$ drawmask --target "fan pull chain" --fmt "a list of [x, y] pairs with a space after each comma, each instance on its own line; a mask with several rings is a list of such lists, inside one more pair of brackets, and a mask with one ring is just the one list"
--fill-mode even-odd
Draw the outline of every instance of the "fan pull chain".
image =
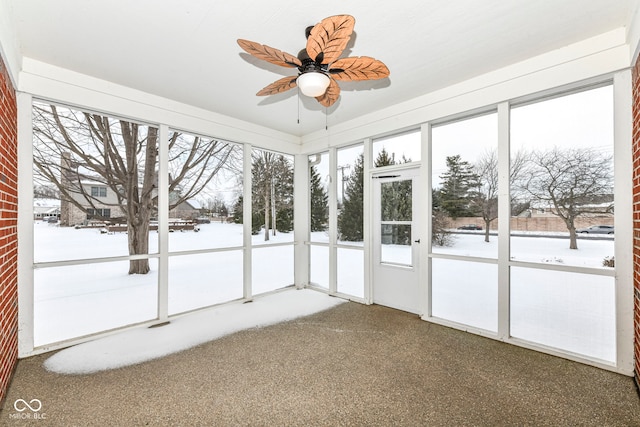
[[297, 124], [300, 124], [300, 89], [298, 85], [297, 89], [298, 93], [297, 110]]
[[328, 130], [328, 107], [325, 107], [325, 130]]

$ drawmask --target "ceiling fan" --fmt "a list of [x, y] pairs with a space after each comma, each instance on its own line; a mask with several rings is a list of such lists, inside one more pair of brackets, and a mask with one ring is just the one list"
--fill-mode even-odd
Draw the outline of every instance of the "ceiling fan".
[[257, 96], [265, 96], [280, 93], [298, 86], [303, 94], [315, 98], [322, 106], [329, 107], [336, 102], [340, 94], [340, 87], [335, 80], [350, 81], [359, 81], [386, 78], [390, 72], [384, 63], [371, 57], [364, 56], [340, 58], [350, 39], [356, 19], [349, 15], [336, 15], [324, 19], [319, 23], [306, 29], [307, 43], [305, 49], [301, 50], [297, 57], [269, 46], [242, 39], [237, 41], [241, 48], [253, 56], [276, 65], [298, 69], [298, 76], [289, 76], [278, 80], [259, 91]]

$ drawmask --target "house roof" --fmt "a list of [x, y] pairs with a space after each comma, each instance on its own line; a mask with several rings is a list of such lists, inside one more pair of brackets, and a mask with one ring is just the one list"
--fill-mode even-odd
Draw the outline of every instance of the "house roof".
[[[245, 0], [225, 1], [195, 0], [175, 2], [112, 0], [107, 3], [78, 0], [5, 0], [5, 8], [11, 14], [21, 55], [29, 60], [66, 69], [293, 135], [302, 136], [414, 98], [496, 69], [606, 33], [619, 30], [624, 39], [638, 7], [638, 0], [515, 0], [511, 1], [497, 0], [409, 0], [395, 3], [358, 0], [328, 0], [313, 3], [285, 0], [262, 2]], [[264, 98], [255, 96], [256, 91], [284, 76], [296, 74], [295, 70], [269, 64], [245, 54], [235, 41], [242, 38], [265, 44], [295, 55], [306, 43], [303, 29], [335, 14], [350, 14], [356, 18], [355, 31], [346, 53], [350, 56], [371, 56], [383, 61], [391, 71], [390, 78], [370, 82], [340, 83], [342, 93], [339, 101], [326, 111], [313, 99], [298, 96], [295, 90]]]

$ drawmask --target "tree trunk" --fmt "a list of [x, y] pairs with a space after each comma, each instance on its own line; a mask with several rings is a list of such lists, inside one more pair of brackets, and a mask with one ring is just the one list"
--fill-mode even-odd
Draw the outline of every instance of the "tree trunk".
[[269, 235], [270, 215], [271, 208], [270, 205], [271, 200], [270, 193], [266, 191], [265, 194], [265, 226], [264, 239], [265, 241], [269, 241], [270, 237]]
[[[151, 216], [155, 170], [157, 155], [157, 129], [150, 127], [148, 131], [143, 169], [142, 184], [138, 180], [138, 161], [137, 157], [138, 139], [138, 130], [136, 125], [121, 121], [122, 132], [125, 143], [127, 170], [127, 179], [126, 184], [127, 200], [126, 209], [129, 255], [145, 255], [149, 253], [149, 224]], [[129, 274], [147, 274], [150, 270], [148, 258], [139, 260], [130, 260]]]
[[490, 234], [489, 236], [490, 228], [490, 220], [485, 219], [484, 221], [485, 223], [485, 236], [484, 241], [486, 242], [490, 242]]
[[575, 228], [576, 227], [571, 227], [570, 229], [569, 227], [570, 241], [569, 249], [578, 249], [577, 242], [577, 234]]
[[577, 242], [577, 236], [576, 229], [574, 221], [574, 217], [570, 215], [568, 215], [568, 216], [564, 218], [569, 234], [570, 240], [569, 249], [578, 249]]
[[276, 211], [275, 192], [275, 188], [273, 180], [271, 180], [271, 188], [270, 192], [271, 202], [271, 206], [272, 216], [271, 214], [272, 222], [272, 233], [275, 237], [276, 233], [277, 224]]
[[[145, 221], [141, 221], [137, 224], [134, 224], [129, 220], [127, 230], [128, 234], [128, 245], [130, 254], [148, 254], [149, 219]], [[150, 270], [148, 259], [142, 259], [138, 260], [130, 260], [129, 274], [147, 274]], [[148, 214], [146, 215], [139, 215], [142, 216], [149, 216]]]

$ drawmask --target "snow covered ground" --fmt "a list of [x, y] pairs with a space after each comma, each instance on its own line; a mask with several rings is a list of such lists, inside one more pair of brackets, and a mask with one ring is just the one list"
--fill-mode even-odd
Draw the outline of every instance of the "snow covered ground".
[[334, 307], [346, 301], [319, 292], [308, 290], [286, 290], [254, 299], [252, 303], [244, 304], [238, 303], [225, 305], [176, 318], [163, 327], [134, 329], [65, 349], [44, 361], [46, 369], [54, 372], [68, 374], [84, 374], [136, 364], [187, 349], [241, 330], [266, 326], [295, 319]]
[[[34, 275], [35, 345], [43, 345], [146, 321], [156, 318], [158, 269], [157, 260], [151, 259], [151, 273], [143, 276], [127, 274], [128, 261], [116, 261], [35, 269]], [[511, 331], [513, 336], [607, 361], [615, 361], [615, 282], [613, 277], [513, 267], [511, 271]], [[433, 259], [433, 316], [492, 331], [497, 330], [497, 265], [454, 260]], [[169, 256], [169, 313], [173, 314], [242, 298], [242, 249], [201, 254]], [[102, 234], [97, 230], [60, 228], [38, 221], [34, 226], [35, 259], [39, 262], [126, 255], [126, 233]], [[537, 237], [513, 237], [512, 242], [512, 260], [602, 268], [602, 259], [613, 254], [613, 240], [579, 240], [579, 251], [568, 250], [568, 240]], [[293, 245], [254, 248], [252, 252], [253, 293], [258, 294], [285, 287], [293, 283]], [[199, 232], [174, 232], [169, 235], [169, 251], [180, 251], [242, 246], [242, 227], [235, 224], [203, 224]], [[340, 248], [338, 255], [338, 291], [357, 296], [363, 296], [363, 250]], [[485, 244], [482, 235], [467, 234], [456, 236], [454, 247], [436, 248], [436, 252], [492, 258], [497, 254], [497, 239]], [[328, 286], [328, 251], [326, 247], [312, 246], [311, 280], [322, 286]], [[292, 242], [292, 233], [277, 233], [269, 242]], [[150, 235], [152, 252], [157, 251], [157, 232]], [[326, 234], [313, 235], [312, 241], [326, 241]], [[389, 251], [406, 252], [407, 247], [385, 247]], [[265, 243], [261, 234], [252, 237], [256, 245]], [[210, 324], [201, 332], [207, 335]]]

